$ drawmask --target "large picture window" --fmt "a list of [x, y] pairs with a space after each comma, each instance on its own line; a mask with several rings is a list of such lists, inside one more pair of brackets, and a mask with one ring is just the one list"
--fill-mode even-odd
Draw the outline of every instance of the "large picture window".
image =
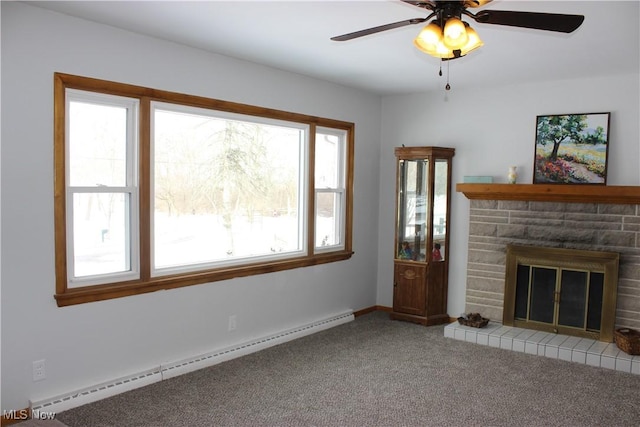
[[261, 259], [279, 259], [306, 254], [305, 196], [309, 125], [250, 117], [197, 108], [152, 102], [152, 115], [153, 179], [152, 183], [153, 219], [153, 272], [157, 275], [188, 269], [198, 269], [205, 265], [240, 264]]
[[344, 122], [165, 91], [56, 73], [54, 77], [55, 95], [55, 160], [56, 300], [62, 306], [100, 300], [347, 259], [351, 256], [351, 193], [353, 166], [353, 124]]

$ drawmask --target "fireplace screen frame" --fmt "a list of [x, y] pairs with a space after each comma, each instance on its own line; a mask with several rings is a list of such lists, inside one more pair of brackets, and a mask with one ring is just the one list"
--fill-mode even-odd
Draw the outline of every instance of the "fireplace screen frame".
[[[615, 324], [619, 259], [619, 253], [585, 250], [513, 245], [507, 244], [504, 299], [503, 324], [505, 325], [594, 339], [607, 342], [613, 342]], [[559, 272], [557, 280], [559, 281], [562, 271], [576, 271], [603, 274], [602, 305], [599, 330], [587, 329], [586, 319], [583, 327], [564, 326], [558, 323], [558, 308], [560, 303], [558, 289], [554, 292], [553, 311], [555, 320], [551, 323], [539, 322], [520, 318], [516, 318], [516, 290], [519, 266], [528, 266], [532, 268], [555, 269]]]

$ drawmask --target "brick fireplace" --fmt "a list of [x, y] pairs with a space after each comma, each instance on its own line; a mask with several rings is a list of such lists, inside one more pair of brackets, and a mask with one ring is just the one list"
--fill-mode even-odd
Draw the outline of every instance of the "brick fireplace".
[[575, 186], [555, 185], [459, 184], [457, 190], [463, 192], [470, 200], [469, 248], [467, 269], [466, 312], [478, 312], [496, 322], [503, 322], [506, 250], [509, 244], [517, 245], [613, 252], [620, 253], [617, 293], [617, 307], [615, 311], [615, 328], [625, 327], [640, 329], [640, 187]]

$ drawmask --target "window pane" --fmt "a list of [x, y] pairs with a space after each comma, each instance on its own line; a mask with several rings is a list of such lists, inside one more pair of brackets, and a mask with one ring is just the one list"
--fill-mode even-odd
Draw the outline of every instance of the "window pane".
[[127, 108], [72, 101], [69, 107], [69, 186], [126, 186], [127, 116]]
[[315, 246], [319, 248], [341, 244], [340, 216], [340, 205], [341, 195], [334, 192], [321, 192], [317, 193], [316, 204], [316, 223]]
[[316, 134], [315, 157], [315, 188], [337, 188], [341, 186], [341, 178], [340, 161], [342, 150], [341, 137], [334, 135], [318, 132]]
[[129, 220], [129, 194], [119, 193], [75, 193], [73, 197], [73, 245], [74, 253], [73, 264], [74, 268], [73, 276], [79, 278], [89, 276], [130, 271]]
[[247, 122], [212, 116], [200, 109], [183, 109], [174, 111], [156, 108], [154, 114], [154, 265], [156, 269], [216, 262], [233, 262], [238, 259], [302, 251], [304, 238], [301, 207], [303, 183], [301, 166], [305, 142], [305, 131], [297, 127]]

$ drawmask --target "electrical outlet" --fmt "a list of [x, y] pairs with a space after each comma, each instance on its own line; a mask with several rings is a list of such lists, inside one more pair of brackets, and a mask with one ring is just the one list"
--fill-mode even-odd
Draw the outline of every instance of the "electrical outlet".
[[235, 330], [237, 326], [237, 320], [236, 315], [230, 315], [228, 319], [228, 331], [230, 332]]
[[39, 360], [33, 362], [33, 381], [41, 381], [45, 379], [46, 377], [45, 364], [45, 360]]

